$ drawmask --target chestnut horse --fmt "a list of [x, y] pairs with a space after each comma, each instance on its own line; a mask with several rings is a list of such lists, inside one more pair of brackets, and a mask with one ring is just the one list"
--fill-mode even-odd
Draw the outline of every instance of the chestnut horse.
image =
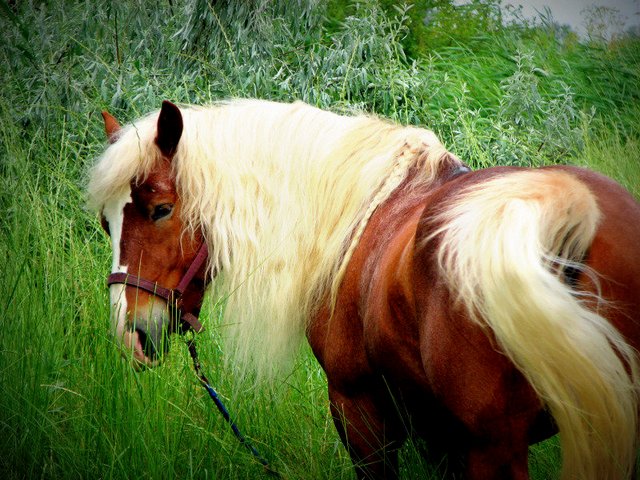
[[140, 364], [153, 366], [162, 359], [162, 336], [175, 330], [177, 317], [195, 326], [207, 283], [215, 284], [216, 294], [228, 296], [225, 313], [229, 349], [240, 372], [266, 378], [285, 367], [305, 334], [327, 377], [332, 416], [360, 478], [397, 478], [399, 448], [409, 436], [425, 438], [430, 453], [446, 455], [455, 475], [469, 479], [528, 478], [528, 445], [560, 432], [564, 479], [622, 479], [634, 476], [637, 451], [640, 326], [640, 204], [616, 182], [588, 170], [566, 166], [531, 169], [498, 167], [472, 172], [427, 130], [391, 124], [369, 115], [340, 116], [305, 105], [245, 100], [204, 107], [179, 108], [165, 101], [161, 110], [122, 128], [108, 112], [103, 114], [110, 144], [91, 172], [88, 196], [112, 239], [113, 256], [110, 295], [114, 332], [124, 351]]

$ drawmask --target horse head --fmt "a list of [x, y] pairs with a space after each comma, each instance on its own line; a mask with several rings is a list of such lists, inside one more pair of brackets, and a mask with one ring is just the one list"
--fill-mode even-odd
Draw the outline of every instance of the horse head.
[[[111, 239], [113, 255], [112, 273], [109, 278], [111, 317], [116, 338], [126, 353], [132, 354], [137, 366], [156, 366], [168, 349], [168, 336], [178, 330], [181, 319], [201, 328], [197, 322], [206, 284], [206, 249], [201, 233], [188, 231], [181, 210], [181, 200], [176, 187], [176, 177], [172, 164], [183, 130], [182, 115], [177, 106], [165, 101], [158, 117], [154, 145], [156, 158], [150, 171], [141, 178], [132, 178], [127, 188], [107, 199], [101, 210], [102, 226]], [[107, 112], [102, 113], [109, 143], [116, 145], [121, 128], [116, 119]]]

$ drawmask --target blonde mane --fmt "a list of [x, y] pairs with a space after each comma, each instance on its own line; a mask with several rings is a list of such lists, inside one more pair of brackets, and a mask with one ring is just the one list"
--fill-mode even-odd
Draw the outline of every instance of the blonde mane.
[[[255, 100], [242, 100], [205, 107], [182, 108], [184, 130], [173, 163], [178, 193], [183, 203], [183, 214], [190, 230], [202, 229], [209, 247], [211, 272], [219, 272], [213, 283], [216, 294], [227, 300], [225, 314], [226, 332], [232, 341], [234, 364], [254, 368], [261, 374], [272, 374], [290, 359], [300, 343], [311, 315], [321, 304], [334, 296], [352, 252], [372, 213], [399, 186], [412, 168], [420, 170], [419, 180], [432, 182], [448, 153], [431, 131], [395, 125], [368, 115], [342, 116], [299, 103], [284, 104]], [[133, 178], [142, 178], [153, 169], [160, 155], [154, 142], [157, 117], [157, 111], [120, 131], [117, 142], [108, 148], [92, 170], [89, 186], [90, 204], [99, 210], [109, 197], [127, 187]]]

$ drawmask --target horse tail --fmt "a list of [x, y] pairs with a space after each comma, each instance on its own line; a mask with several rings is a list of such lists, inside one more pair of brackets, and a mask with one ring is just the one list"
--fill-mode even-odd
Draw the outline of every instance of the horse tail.
[[434, 235], [441, 235], [442, 242], [438, 251], [440, 267], [453, 291], [473, 320], [491, 329], [500, 347], [524, 375], [552, 414], [559, 429], [563, 458], [563, 478], [598, 479], [628, 478], [635, 462], [636, 449], [638, 400], [638, 363], [635, 352], [616, 329], [598, 312], [604, 301], [598, 294], [577, 291], [572, 285], [578, 273], [589, 275], [596, 286], [597, 276], [583, 263], [598, 226], [600, 214], [596, 198], [586, 185], [568, 173], [551, 170], [515, 172], [495, 177], [464, 190], [441, 216], [441, 226]]

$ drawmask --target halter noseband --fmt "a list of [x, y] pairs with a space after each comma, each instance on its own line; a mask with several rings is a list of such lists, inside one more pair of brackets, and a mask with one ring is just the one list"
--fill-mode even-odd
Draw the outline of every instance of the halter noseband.
[[[169, 289], [161, 286], [156, 282], [151, 281], [132, 274], [121, 272], [112, 273], [108, 276], [107, 283], [110, 286], [114, 284], [122, 284], [140, 289], [152, 294], [163, 299], [169, 304], [174, 306], [179, 310], [178, 304], [181, 297], [197, 273], [207, 260], [208, 256], [208, 249], [205, 241], [203, 242], [191, 264], [177, 286], [173, 289]], [[204, 328], [196, 316], [188, 312], [181, 312], [180, 320], [184, 322], [197, 333], [201, 332]]]

